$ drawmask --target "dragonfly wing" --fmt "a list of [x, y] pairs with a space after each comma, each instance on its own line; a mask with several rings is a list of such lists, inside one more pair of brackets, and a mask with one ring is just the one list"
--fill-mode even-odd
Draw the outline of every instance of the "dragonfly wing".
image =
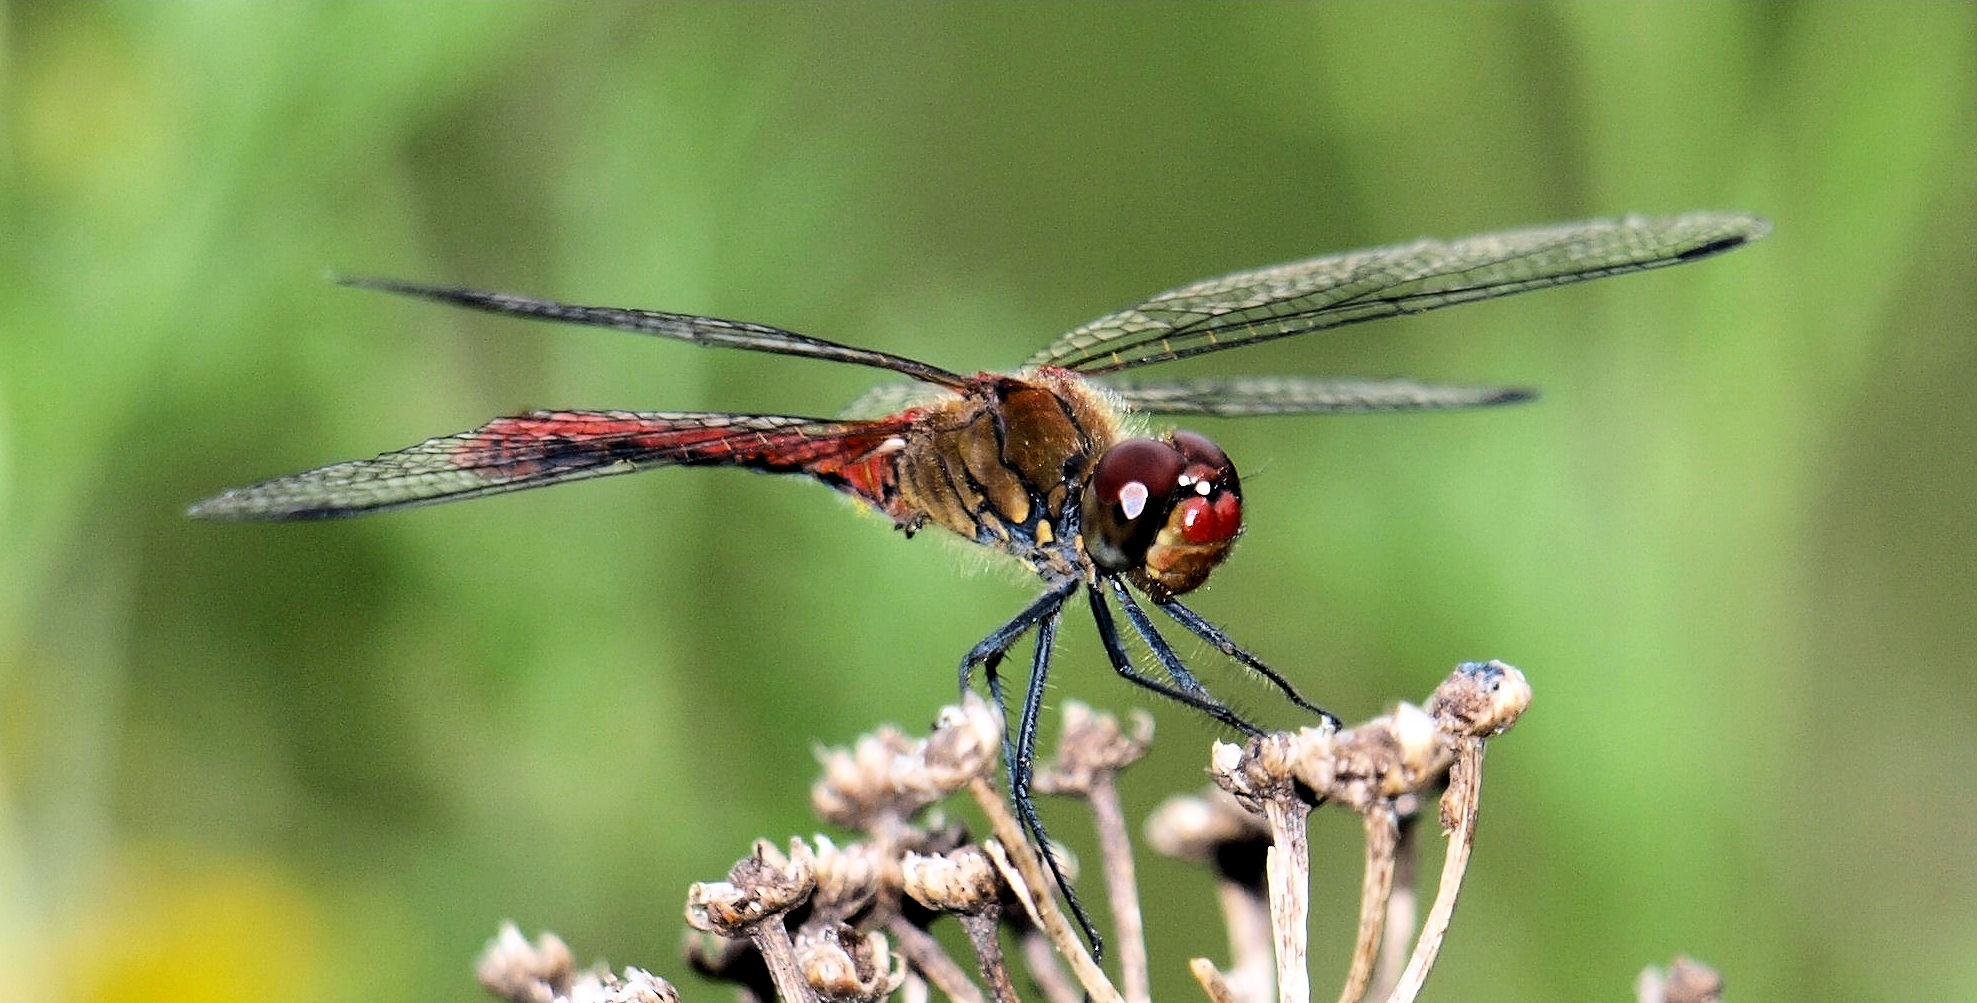
[[1228, 417], [1270, 415], [1332, 414], [1451, 409], [1513, 403], [1535, 398], [1533, 390], [1506, 387], [1433, 385], [1406, 379], [1307, 378], [1271, 376], [1194, 380], [1170, 383], [1107, 387], [1119, 401], [1136, 410], [1155, 414]]
[[875, 385], [846, 405], [837, 416], [841, 419], [874, 418], [898, 414], [912, 408], [933, 404], [949, 394], [922, 383], [906, 382], [890, 382]]
[[941, 386], [960, 387], [965, 378], [928, 364], [888, 353], [844, 345], [766, 325], [709, 317], [625, 308], [583, 306], [512, 294], [425, 285], [389, 279], [348, 277], [336, 279], [342, 284], [442, 302], [488, 312], [622, 330], [686, 341], [697, 345], [725, 347], [835, 361], [883, 369]]
[[1206, 280], [1169, 291], [1075, 329], [1033, 356], [1027, 364], [1060, 366], [1094, 375], [1362, 321], [1697, 260], [1754, 241], [1770, 231], [1767, 221], [1746, 214], [1696, 213], [1662, 218], [1631, 217], [1494, 233], [1447, 242], [1432, 240], [1321, 257]]
[[494, 494], [669, 465], [720, 465], [783, 473], [807, 473], [880, 506], [891, 496], [891, 440], [908, 426], [908, 420], [836, 421], [793, 416], [611, 411], [537, 411], [495, 420], [472, 431], [432, 439], [367, 460], [344, 462], [230, 491], [192, 506], [189, 515], [214, 520], [299, 520], [353, 515]]

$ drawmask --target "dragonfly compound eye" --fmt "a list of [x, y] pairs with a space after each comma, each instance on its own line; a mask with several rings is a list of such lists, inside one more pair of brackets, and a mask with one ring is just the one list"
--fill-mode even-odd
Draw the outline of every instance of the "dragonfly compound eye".
[[1170, 593], [1182, 593], [1199, 586], [1226, 556], [1242, 529], [1240, 485], [1234, 466], [1223, 451], [1206, 437], [1187, 431], [1175, 431], [1168, 440], [1174, 450], [1183, 457], [1184, 467], [1177, 477], [1173, 504], [1144, 554], [1141, 574], [1146, 581]]
[[1110, 574], [1140, 568], [1148, 549], [1168, 519], [1169, 512], [1180, 491], [1180, 481], [1189, 463], [1181, 451], [1167, 443], [1138, 437], [1117, 442], [1100, 459], [1083, 493], [1081, 518], [1086, 549], [1099, 569]]

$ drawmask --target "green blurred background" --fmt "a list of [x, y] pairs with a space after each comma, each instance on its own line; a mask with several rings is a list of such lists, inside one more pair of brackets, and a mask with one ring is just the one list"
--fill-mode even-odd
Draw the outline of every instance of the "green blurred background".
[[[675, 955], [685, 883], [719, 876], [754, 836], [810, 832], [811, 749], [891, 720], [920, 728], [952, 693], [958, 655], [1035, 592], [1021, 575], [928, 535], [910, 542], [814, 485], [725, 471], [674, 471], [338, 524], [236, 527], [187, 522], [182, 506], [226, 486], [393, 448], [529, 406], [833, 412], [870, 382], [867, 371], [502, 320], [327, 285], [332, 268], [757, 320], [968, 369], [1008, 367], [1060, 331], [1164, 287], [1222, 271], [1356, 246], [1635, 211], [1751, 209], [1777, 222], [1769, 240], [1715, 261], [1179, 363], [1161, 374], [1295, 371], [1536, 384], [1542, 403], [1493, 413], [1199, 423], [1244, 466], [1251, 532], [1196, 605], [1351, 719], [1424, 694], [1457, 660], [1500, 656], [1529, 672], [1537, 703], [1493, 753], [1481, 845], [1433, 999], [1622, 999], [1638, 966], [1687, 950], [1724, 968], [1739, 999], [1977, 999], [1977, 638], [1971, 371], [1977, 364], [1977, 6], [498, 6], [18, 5], [0, 6], [0, 199], [0, 969], [19, 1000], [478, 1000], [469, 962], [503, 917], [561, 932], [580, 954], [684, 975]], [[1224, 952], [1205, 876], [1146, 858], [1160, 997], [1192, 999], [1184, 958]], [[1326, 813], [1316, 825], [1318, 985], [1342, 972], [1358, 879], [1356, 822]], [[1211, 726], [1158, 707], [1162, 742], [1126, 786], [1136, 812], [1199, 781]], [[1109, 674], [1081, 614], [1069, 622], [1054, 693], [1120, 709], [1148, 703]], [[1294, 722], [1266, 692], [1204, 658], [1208, 678], [1278, 724]], [[1074, 814], [1049, 806], [1067, 840], [1087, 845]]]

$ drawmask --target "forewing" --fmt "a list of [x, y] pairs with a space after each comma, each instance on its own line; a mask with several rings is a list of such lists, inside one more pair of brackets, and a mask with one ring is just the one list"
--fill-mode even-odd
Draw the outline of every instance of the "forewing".
[[1506, 404], [1532, 399], [1536, 395], [1530, 390], [1506, 387], [1432, 385], [1405, 379], [1305, 378], [1272, 376], [1210, 379], [1106, 388], [1121, 402], [1136, 410], [1162, 415], [1228, 417], [1274, 415], [1335, 414], [1450, 409]]
[[1078, 327], [1032, 357], [1027, 364], [1060, 366], [1088, 373], [1104, 373], [1397, 314], [1413, 313], [1520, 292], [1691, 261], [1726, 251], [1762, 237], [1770, 228], [1766, 221], [1746, 214], [1698, 213], [1662, 218], [1629, 217], [1488, 234], [1447, 242], [1430, 240], [1310, 259], [1206, 280], [1156, 295], [1143, 303]]
[[192, 506], [190, 516], [219, 520], [299, 520], [353, 515], [506, 492], [669, 465], [728, 465], [772, 472], [802, 472], [830, 478], [877, 454], [888, 437], [903, 429], [902, 421], [837, 421], [793, 416], [611, 411], [537, 411], [495, 420], [472, 431], [432, 439], [370, 459], [344, 462], [230, 491]]
[[883, 369], [940, 386], [960, 387], [965, 378], [923, 362], [888, 353], [845, 345], [767, 325], [711, 317], [628, 308], [584, 306], [507, 293], [434, 286], [389, 279], [346, 277], [337, 279], [342, 284], [442, 302], [482, 311], [551, 321], [603, 327], [679, 340], [704, 346], [730, 348], [819, 359]]

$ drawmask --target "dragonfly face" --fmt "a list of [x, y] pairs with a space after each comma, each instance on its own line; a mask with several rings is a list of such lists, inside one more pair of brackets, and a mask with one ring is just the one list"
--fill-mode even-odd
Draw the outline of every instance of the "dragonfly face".
[[1099, 460], [1082, 493], [1081, 509], [1085, 548], [1098, 572], [1108, 574], [1129, 573], [1143, 590], [1161, 599], [1196, 589], [1228, 553], [1241, 530], [1240, 484], [1235, 468], [1218, 445], [1197, 433], [1177, 429], [1163, 440], [1127, 439], [1112, 446]]
[[[1113, 669], [1131, 682], [1201, 711], [1236, 730], [1258, 732], [1202, 686], [1133, 596], [1131, 585], [1187, 630], [1276, 685], [1293, 703], [1336, 723], [1279, 674], [1179, 601], [1224, 559], [1243, 527], [1240, 479], [1224, 452], [1199, 434], [1176, 430], [1159, 439], [1127, 438], [1118, 408], [1160, 415], [1248, 416], [1421, 410], [1489, 405], [1527, 399], [1530, 393], [1512, 388], [1433, 386], [1410, 381], [1266, 376], [1116, 385], [1101, 381], [1127, 369], [1375, 319], [1692, 261], [1742, 246], [1769, 232], [1764, 220], [1732, 212], [1569, 224], [1349, 252], [1242, 272], [1179, 287], [1070, 331], [1036, 354], [1018, 374], [965, 376], [919, 361], [751, 323], [643, 310], [579, 306], [519, 296], [373, 280], [349, 283], [498, 313], [606, 327], [691, 342], [869, 366], [911, 379], [932, 394], [880, 417], [834, 418], [700, 412], [541, 411], [495, 420], [475, 430], [230, 491], [191, 507], [194, 517], [226, 520], [331, 518], [505, 492], [662, 466], [718, 465], [809, 476], [872, 506], [908, 533], [931, 522], [1013, 555], [1037, 572], [1046, 586], [1035, 602], [973, 647], [960, 664], [964, 689], [978, 667], [998, 705], [1005, 697], [1000, 669], [1012, 646], [1032, 631], [1038, 639], [1018, 724], [1005, 750], [1014, 802], [1048, 858], [1048, 843], [1029, 799], [1030, 761], [1055, 632], [1064, 606], [1082, 589]], [[1158, 675], [1137, 666], [1112, 619], [1115, 602], [1158, 665]]]

